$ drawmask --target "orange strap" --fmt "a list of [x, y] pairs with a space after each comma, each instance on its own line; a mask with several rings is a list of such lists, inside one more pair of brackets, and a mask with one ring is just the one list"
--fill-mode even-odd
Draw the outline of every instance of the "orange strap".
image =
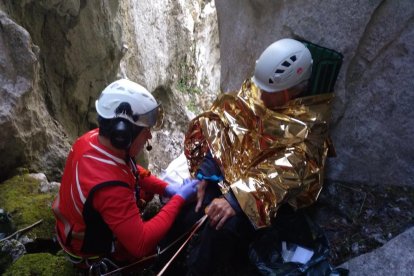
[[138, 173], [140, 178], [147, 177], [151, 175], [151, 172], [148, 170], [142, 167], [138, 167]]
[[206, 215], [204, 215], [193, 227], [193, 229], [190, 234], [187, 238], [183, 243], [179, 249], [178, 249], [174, 255], [168, 262], [161, 270], [157, 275], [157, 276], [161, 276], [165, 272], [168, 267], [178, 255], [185, 246], [191, 239], [192, 237], [197, 231], [201, 226], [208, 216]]
[[133, 263], [120, 268], [114, 270], [108, 273], [100, 275], [102, 276], [119, 275], [118, 273], [123, 271], [132, 272], [137, 271], [137, 267], [138, 268], [142, 267], [140, 265], [144, 264], [145, 262], [150, 260], [155, 259], [161, 254], [162, 254], [169, 249], [175, 244], [185, 237], [188, 234], [187, 238], [176, 252], [174, 255], [157, 275], [158, 276], [162, 275], [175, 258], [181, 251], [185, 246], [191, 239], [192, 237], [203, 224], [209, 216], [205, 215], [197, 221], [187, 233], [185, 233], [167, 246], [162, 250], [152, 255], [143, 258]]

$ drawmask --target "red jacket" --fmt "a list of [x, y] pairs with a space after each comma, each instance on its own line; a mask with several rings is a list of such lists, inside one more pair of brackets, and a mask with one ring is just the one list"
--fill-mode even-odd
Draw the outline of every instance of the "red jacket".
[[[53, 205], [53, 209], [56, 219], [56, 229], [58, 238], [61, 244], [66, 250], [75, 255], [84, 257], [100, 255], [115, 254], [118, 258], [132, 260], [154, 253], [157, 244], [167, 232], [184, 202], [183, 198], [175, 195], [161, 210], [155, 217], [148, 221], [143, 221], [136, 203], [135, 191], [136, 183], [144, 190], [152, 193], [163, 194], [167, 183], [151, 175], [142, 172], [140, 177], [137, 181], [131, 166], [113, 152], [99, 143], [98, 138], [98, 128], [85, 134], [77, 140], [73, 146], [67, 159], [58, 196]], [[144, 172], [143, 168], [138, 166], [138, 171]]]

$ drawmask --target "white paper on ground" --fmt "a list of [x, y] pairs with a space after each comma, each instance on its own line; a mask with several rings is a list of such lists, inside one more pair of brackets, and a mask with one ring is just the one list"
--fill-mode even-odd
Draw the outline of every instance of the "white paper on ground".
[[310, 260], [314, 253], [312, 250], [305, 248], [295, 244], [289, 243], [288, 245], [286, 241], [282, 241], [282, 256], [285, 262], [294, 262], [298, 263], [305, 264]]
[[298, 245], [292, 257], [291, 261], [294, 262], [305, 264], [310, 260], [314, 253], [313, 251], [299, 246]]

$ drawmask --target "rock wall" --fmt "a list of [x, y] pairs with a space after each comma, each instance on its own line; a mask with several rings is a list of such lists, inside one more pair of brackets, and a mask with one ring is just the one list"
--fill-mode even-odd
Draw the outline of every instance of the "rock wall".
[[89, 128], [91, 123], [90, 110], [94, 108], [94, 101], [99, 92], [108, 82], [113, 79], [118, 69], [118, 65], [122, 55], [122, 44], [119, 19], [119, 1], [85, 1], [75, 0], [67, 1], [50, 0], [46, 1], [4, 1], [11, 18], [28, 31], [34, 44], [39, 47], [40, 79], [41, 92], [50, 114], [54, 118], [64, 127], [69, 137], [73, 139]]
[[1, 103], [0, 120], [0, 147], [1, 151], [0, 166], [1, 178], [11, 175], [15, 168], [24, 164], [29, 164], [33, 170], [45, 170], [51, 174], [56, 173], [63, 164], [63, 159], [58, 157], [66, 154], [69, 144], [63, 139], [65, 135], [53, 118], [49, 115], [39, 83], [39, 48], [32, 41], [28, 32], [9, 18], [0, 10], [0, 99]]
[[220, 37], [221, 67], [221, 88], [225, 91], [238, 89], [242, 81], [253, 73], [255, 61], [263, 50], [272, 42], [285, 37], [301, 38], [340, 51], [344, 56], [344, 62], [336, 86], [332, 131], [332, 135], [338, 156], [328, 161], [328, 177], [336, 180], [374, 184], [414, 185], [414, 147], [409, 139], [414, 136], [413, 123], [414, 113], [411, 107], [414, 103], [412, 92], [414, 85], [412, 65], [414, 61], [414, 6], [410, 0], [338, 1], [317, 1], [228, 0], [216, 2]]
[[[117, 17], [118, 1], [61, 1], [51, 0], [49, 1], [3, 1], [2, 8], [8, 15], [3, 14], [4, 22], [10, 22], [15, 31], [6, 33], [3, 27], [0, 32], [3, 38], [2, 53], [11, 58], [13, 62], [5, 61], [2, 74], [1, 89], [7, 96], [1, 98], [1, 106], [13, 101], [10, 112], [1, 116], [2, 128], [8, 130], [1, 133], [2, 146], [0, 147], [2, 156], [11, 156], [11, 159], [2, 159], [0, 179], [9, 174], [11, 169], [22, 166], [34, 171], [44, 171], [52, 178], [59, 178], [71, 142], [80, 134], [94, 125], [95, 117], [91, 112], [96, 97], [109, 80], [113, 79], [116, 74], [122, 54], [120, 29]], [[24, 38], [27, 42], [18, 44], [20, 37]], [[19, 79], [23, 79], [25, 86], [21, 86]]]
[[151, 142], [154, 146], [150, 153], [145, 152], [143, 157], [149, 164], [150, 169], [157, 174], [182, 152], [184, 136], [190, 118], [209, 107], [211, 103], [219, 92], [220, 58], [217, 20], [214, 1], [162, 0], [157, 2], [134, 1], [125, 1], [123, 9], [121, 13], [123, 18], [130, 18], [123, 22], [123, 34], [124, 46], [127, 50], [125, 55], [121, 62], [119, 76], [127, 77], [144, 85], [162, 102], [166, 116], [163, 129], [159, 131], [153, 132], [153, 138]]
[[157, 173], [182, 151], [183, 135], [189, 118], [208, 107], [218, 92], [220, 73], [217, 19], [213, 2], [197, 1], [175, 1], [169, 0], [150, 2], [122, 0], [100, 1], [69, 0], [19, 1], [5, 0], [0, 3], [1, 17], [0, 39], [1, 71], [0, 87], [2, 112], [0, 116], [0, 125], [4, 130], [0, 135], [0, 156], [9, 156], [0, 160], [0, 180], [12, 174], [15, 168], [25, 167], [33, 171], [44, 171], [50, 178], [58, 180], [70, 145], [79, 135], [96, 126], [95, 100], [104, 87], [117, 78], [126, 77], [142, 84], [155, 93], [165, 106], [167, 116], [164, 130], [154, 133], [153, 143], [158, 145], [150, 154], [142, 156]]
[[[0, 53], [5, 56], [2, 63], [1, 93], [6, 94], [1, 100], [1, 107], [9, 106], [9, 112], [0, 114], [0, 123], [4, 131], [0, 134], [1, 146], [1, 156], [10, 156], [0, 161], [0, 180], [9, 175], [14, 168], [25, 167], [33, 171], [44, 171], [50, 178], [59, 179], [71, 143], [77, 136], [96, 125], [96, 114], [94, 110], [94, 101], [106, 84], [115, 79], [123, 52], [121, 30], [118, 15], [119, 1], [81, 1], [77, 0], [67, 1], [2, 1], [2, 27], [0, 33], [2, 40]], [[9, 24], [13, 30], [6, 32], [5, 24]]]

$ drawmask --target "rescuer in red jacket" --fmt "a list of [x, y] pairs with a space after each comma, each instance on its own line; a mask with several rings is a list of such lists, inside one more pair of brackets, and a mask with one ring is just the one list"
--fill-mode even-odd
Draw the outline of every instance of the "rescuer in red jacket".
[[[136, 165], [134, 159], [151, 137], [151, 129], [160, 125], [161, 118], [160, 106], [150, 92], [140, 85], [126, 79], [121, 79], [112, 83], [105, 88], [96, 102], [96, 108], [98, 115], [99, 128], [88, 132], [76, 140], [67, 159], [58, 195], [52, 207], [56, 218], [57, 238], [64, 250], [74, 262], [90, 264], [92, 260], [107, 257], [113, 260], [132, 261], [154, 253], [159, 242], [166, 234], [184, 203], [196, 193], [197, 180], [186, 179], [181, 187], [172, 186], [152, 175], [148, 171]], [[148, 221], [143, 221], [137, 202], [142, 191], [172, 197], [158, 214]]]

